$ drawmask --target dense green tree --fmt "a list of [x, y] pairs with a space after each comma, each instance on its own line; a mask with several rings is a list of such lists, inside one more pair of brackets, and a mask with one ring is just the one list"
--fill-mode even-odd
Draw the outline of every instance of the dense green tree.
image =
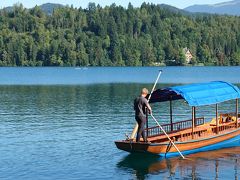
[[61, 8], [54, 9], [53, 14], [45, 14], [38, 5], [31, 9], [26, 9], [20, 4], [15, 4], [10, 12], [4, 9], [0, 10], [0, 66], [137, 66], [166, 65], [187, 65], [183, 48], [189, 48], [193, 56], [190, 65], [240, 65], [240, 17], [234, 16], [199, 14], [184, 14], [180, 12], [175, 12], [159, 5], [144, 3], [139, 8], [135, 8], [129, 3], [128, 7], [124, 8], [115, 4], [103, 7], [90, 2], [87, 9], [66, 6]]

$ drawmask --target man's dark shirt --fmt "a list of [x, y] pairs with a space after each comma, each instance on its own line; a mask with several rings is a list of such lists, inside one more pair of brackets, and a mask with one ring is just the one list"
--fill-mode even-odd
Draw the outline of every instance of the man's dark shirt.
[[134, 101], [134, 104], [135, 116], [145, 116], [143, 115], [147, 112], [145, 112], [145, 108], [148, 103], [147, 99], [141, 96], [137, 97]]

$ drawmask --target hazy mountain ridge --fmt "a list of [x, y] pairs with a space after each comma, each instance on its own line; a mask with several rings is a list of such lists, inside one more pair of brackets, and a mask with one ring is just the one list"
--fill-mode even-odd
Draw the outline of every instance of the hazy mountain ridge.
[[39, 6], [42, 10], [43, 11], [48, 14], [52, 14], [52, 13], [54, 9], [63, 7], [65, 6], [61, 4], [49, 3], [45, 3], [47, 4], [43, 4]]
[[[160, 4], [160, 5], [163, 9], [167, 9], [175, 13], [181, 13], [187, 15], [191, 15], [195, 13], [204, 13], [219, 14], [236, 15], [240, 15], [240, 0], [232, 0], [234, 1], [225, 2], [212, 5], [196, 5], [190, 6], [184, 9], [180, 9], [170, 5], [164, 4]], [[42, 10], [44, 12], [47, 14], [52, 14], [53, 10], [57, 8], [61, 8], [65, 6], [64, 5], [55, 3], [46, 3], [39, 6]], [[10, 6], [8, 7], [2, 8], [7, 11], [12, 11], [12, 10], [14, 6]]]
[[170, 10], [171, 11], [177, 13], [185, 13], [183, 14], [188, 13], [190, 13], [182, 9], [180, 9], [176, 7], [166, 4], [160, 4], [161, 8]]
[[190, 6], [184, 9], [185, 10], [194, 13], [198, 12], [203, 13], [219, 14], [236, 15], [240, 15], [240, 0], [235, 0], [233, 1], [225, 2], [212, 5], [196, 5]]
[[[52, 14], [53, 10], [57, 8], [61, 8], [65, 6], [64, 5], [55, 3], [47, 3], [43, 4], [39, 6], [41, 10], [47, 14]], [[4, 10], [8, 11], [12, 11], [14, 7], [15, 6], [11, 6], [3, 8]]]

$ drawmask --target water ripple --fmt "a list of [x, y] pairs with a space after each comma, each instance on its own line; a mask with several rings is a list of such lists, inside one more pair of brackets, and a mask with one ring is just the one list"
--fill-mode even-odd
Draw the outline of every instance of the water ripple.
[[[114, 140], [125, 138], [125, 133], [130, 133], [135, 123], [132, 102], [137, 93], [143, 84], [112, 84], [110, 85], [72, 86], [0, 86], [1, 93], [0, 96], [0, 130], [1, 134], [0, 141], [0, 179], [7, 179], [11, 180], [20, 179], [111, 179], [189, 179], [215, 179], [216, 162], [218, 162], [218, 177], [233, 179], [239, 176], [239, 155], [240, 149], [231, 149], [226, 152], [214, 152], [210, 157], [209, 153], [192, 155], [193, 161], [182, 161], [178, 159], [164, 160], [154, 157], [146, 157], [132, 156], [118, 150], [114, 144]], [[179, 115], [173, 116], [175, 121], [186, 118], [191, 118], [190, 111], [181, 101], [174, 102], [174, 107], [183, 107], [174, 110], [174, 113]], [[168, 107], [166, 103], [162, 105], [154, 105], [153, 109], [161, 123], [169, 122]], [[212, 106], [199, 109], [197, 116], [207, 114], [214, 114]], [[231, 109], [232, 104], [227, 103], [220, 110], [224, 111]], [[151, 87], [151, 84], [143, 86]], [[155, 125], [153, 121], [149, 124]]]

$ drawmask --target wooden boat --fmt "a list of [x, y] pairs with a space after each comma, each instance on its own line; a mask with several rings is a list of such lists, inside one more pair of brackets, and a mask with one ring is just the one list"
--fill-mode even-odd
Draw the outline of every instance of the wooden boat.
[[[213, 81], [215, 82], [193, 84], [159, 89], [153, 92], [149, 102], [152, 103], [170, 101], [170, 123], [162, 125], [163, 128], [180, 151], [184, 154], [190, 154], [199, 152], [212, 150], [231, 147], [240, 146], [240, 116], [238, 112], [238, 100], [240, 97], [240, 92], [239, 88], [229, 83], [220, 81]], [[147, 122], [147, 127], [145, 130], [149, 143], [141, 142], [136, 142], [134, 138], [132, 139], [127, 138], [126, 140], [115, 141], [117, 148], [131, 153], [135, 152], [139, 152], [157, 154], [164, 157], [180, 156], [177, 150], [172, 144], [167, 137], [161, 130], [159, 126], [152, 127], [148, 127], [148, 120]], [[192, 119], [178, 122], [173, 122], [172, 109], [172, 101], [180, 99], [184, 99], [192, 109]], [[196, 107], [201, 106], [210, 105], [215, 104], [216, 108], [216, 116], [212, 118], [212, 121], [206, 123], [204, 117], [196, 117]], [[218, 114], [218, 103], [233, 100], [236, 102], [235, 108], [235, 112], [231, 112], [223, 114]]]

